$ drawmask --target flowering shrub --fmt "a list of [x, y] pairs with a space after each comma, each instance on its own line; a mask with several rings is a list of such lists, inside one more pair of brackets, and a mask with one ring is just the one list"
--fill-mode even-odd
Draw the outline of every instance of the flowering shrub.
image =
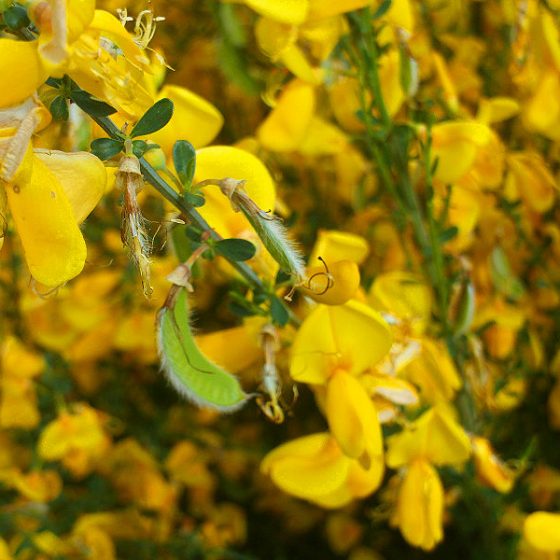
[[210, 559], [305, 558], [371, 560], [410, 557], [543, 560], [560, 558], [560, 353], [560, 240], [558, 188], [560, 124], [560, 5], [559, 1], [249, 0], [116, 5], [92, 0], [0, 1], [0, 559]]

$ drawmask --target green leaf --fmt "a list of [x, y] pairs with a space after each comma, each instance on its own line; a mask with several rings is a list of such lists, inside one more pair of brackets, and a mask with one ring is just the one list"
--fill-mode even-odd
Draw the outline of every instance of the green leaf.
[[172, 385], [182, 395], [200, 407], [210, 407], [222, 412], [230, 412], [238, 409], [247, 402], [249, 395], [243, 391], [236, 377], [210, 361], [201, 351], [197, 345], [190, 327], [190, 320], [185, 289], [180, 289], [172, 306], [161, 308], [157, 318], [157, 342], [164, 372]]
[[2, 15], [4, 22], [9, 29], [17, 30], [28, 26], [30, 23], [26, 8], [18, 4], [15, 4], [4, 11]]
[[115, 113], [117, 111], [113, 107], [103, 101], [99, 100], [83, 90], [78, 89], [72, 91], [70, 97], [83, 111], [92, 116], [101, 117], [108, 116]]
[[390, 9], [392, 4], [392, 0], [383, 0], [383, 1], [378, 7], [374, 13], [372, 17], [374, 19], [378, 19], [385, 15], [389, 9]]
[[215, 244], [215, 251], [219, 254], [229, 259], [236, 261], [245, 261], [250, 259], [256, 254], [256, 247], [249, 241], [242, 239], [231, 238], [218, 241]]
[[187, 141], [183, 140], [179, 140], [174, 143], [172, 154], [174, 166], [180, 180], [184, 187], [188, 189], [192, 183], [196, 166], [196, 149]]
[[440, 242], [443, 244], [453, 239], [458, 235], [459, 231], [458, 227], [456, 226], [449, 226], [451, 227], [447, 228], [440, 233]]
[[289, 315], [288, 311], [282, 301], [275, 295], [270, 295], [270, 310], [272, 321], [277, 325], [283, 327], [288, 323], [289, 319]]
[[184, 196], [184, 197], [187, 203], [194, 207], [200, 207], [204, 205], [205, 203], [205, 198], [200, 194], [194, 194], [186, 192], [185, 191]]
[[107, 160], [113, 157], [123, 150], [123, 143], [122, 141], [110, 138], [100, 138], [92, 141], [91, 146], [91, 152], [95, 155], [102, 160]]
[[493, 250], [490, 256], [490, 267], [493, 284], [497, 291], [514, 300], [518, 300], [524, 295], [524, 289], [520, 280], [516, 277], [511, 269], [507, 256], [501, 247], [497, 246]]
[[130, 136], [133, 138], [138, 136], [142, 136], [150, 134], [159, 130], [167, 124], [171, 118], [173, 113], [173, 103], [170, 99], [164, 98], [154, 104], [140, 119], [131, 131]]
[[62, 96], [57, 96], [52, 102], [49, 108], [54, 120], [59, 121], [67, 121], [69, 116], [69, 112], [67, 100]]
[[134, 140], [132, 143], [133, 149], [133, 153], [137, 158], [141, 158], [144, 154], [149, 148], [149, 147], [148, 143], [142, 140]]

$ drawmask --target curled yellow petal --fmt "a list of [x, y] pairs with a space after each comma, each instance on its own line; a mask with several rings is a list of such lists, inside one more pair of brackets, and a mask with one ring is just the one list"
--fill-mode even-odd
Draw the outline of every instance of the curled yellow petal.
[[44, 150], [36, 149], [33, 154], [46, 165], [59, 182], [73, 210], [76, 222], [80, 224], [96, 206], [105, 191], [107, 176], [103, 163], [91, 153], [85, 152], [77, 152], [69, 153], [56, 150]]
[[57, 286], [80, 274], [86, 260], [86, 244], [77, 225], [72, 207], [61, 185], [55, 176], [41, 160], [34, 158], [31, 175], [27, 180], [14, 183], [6, 187], [8, 203], [21, 240], [28, 266], [33, 277], [39, 282], [47, 286]]

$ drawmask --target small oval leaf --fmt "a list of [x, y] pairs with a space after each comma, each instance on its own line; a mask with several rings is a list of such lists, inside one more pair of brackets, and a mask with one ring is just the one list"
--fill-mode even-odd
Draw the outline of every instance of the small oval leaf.
[[174, 167], [181, 182], [186, 189], [190, 188], [194, 176], [196, 165], [196, 150], [188, 141], [182, 140], [177, 140], [174, 145], [172, 154], [173, 156]]
[[102, 160], [107, 160], [113, 157], [119, 153], [123, 148], [123, 143], [122, 141], [110, 138], [100, 138], [92, 141], [91, 146], [91, 152], [95, 155]]
[[245, 261], [250, 259], [256, 254], [256, 247], [249, 241], [242, 239], [231, 238], [218, 241], [215, 244], [215, 251], [222, 256], [235, 261]]
[[117, 112], [115, 108], [101, 100], [95, 98], [91, 95], [83, 90], [78, 89], [72, 91], [70, 97], [82, 110], [92, 116], [101, 117], [108, 116]]
[[142, 136], [150, 134], [162, 128], [168, 123], [172, 116], [173, 112], [173, 102], [167, 98], [163, 98], [155, 103], [140, 119], [131, 131], [130, 136], [133, 138], [138, 136]]
[[285, 326], [289, 320], [289, 315], [288, 311], [282, 301], [275, 295], [270, 295], [270, 310], [271, 316], [273, 323], [281, 327]]

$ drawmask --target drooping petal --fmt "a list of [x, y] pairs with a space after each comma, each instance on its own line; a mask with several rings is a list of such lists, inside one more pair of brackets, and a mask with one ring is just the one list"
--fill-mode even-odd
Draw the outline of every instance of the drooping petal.
[[86, 245], [76, 221], [72, 207], [61, 185], [55, 176], [41, 160], [34, 158], [30, 177], [10, 185], [6, 188], [9, 207], [22, 243], [28, 266], [33, 277], [39, 282], [47, 286], [57, 286], [78, 275], [84, 266], [86, 257]]
[[359, 459], [362, 465], [369, 467], [375, 457], [380, 458], [383, 453], [381, 430], [376, 409], [373, 403], [360, 383], [355, 377], [341, 370], [334, 373], [327, 383], [326, 404], [325, 409], [331, 432], [346, 455], [354, 459]]
[[398, 512], [398, 524], [404, 538], [411, 544], [426, 550], [432, 550], [443, 538], [443, 488], [439, 476], [433, 467], [427, 462], [423, 460], [416, 460], [409, 467], [399, 491], [397, 506]]

